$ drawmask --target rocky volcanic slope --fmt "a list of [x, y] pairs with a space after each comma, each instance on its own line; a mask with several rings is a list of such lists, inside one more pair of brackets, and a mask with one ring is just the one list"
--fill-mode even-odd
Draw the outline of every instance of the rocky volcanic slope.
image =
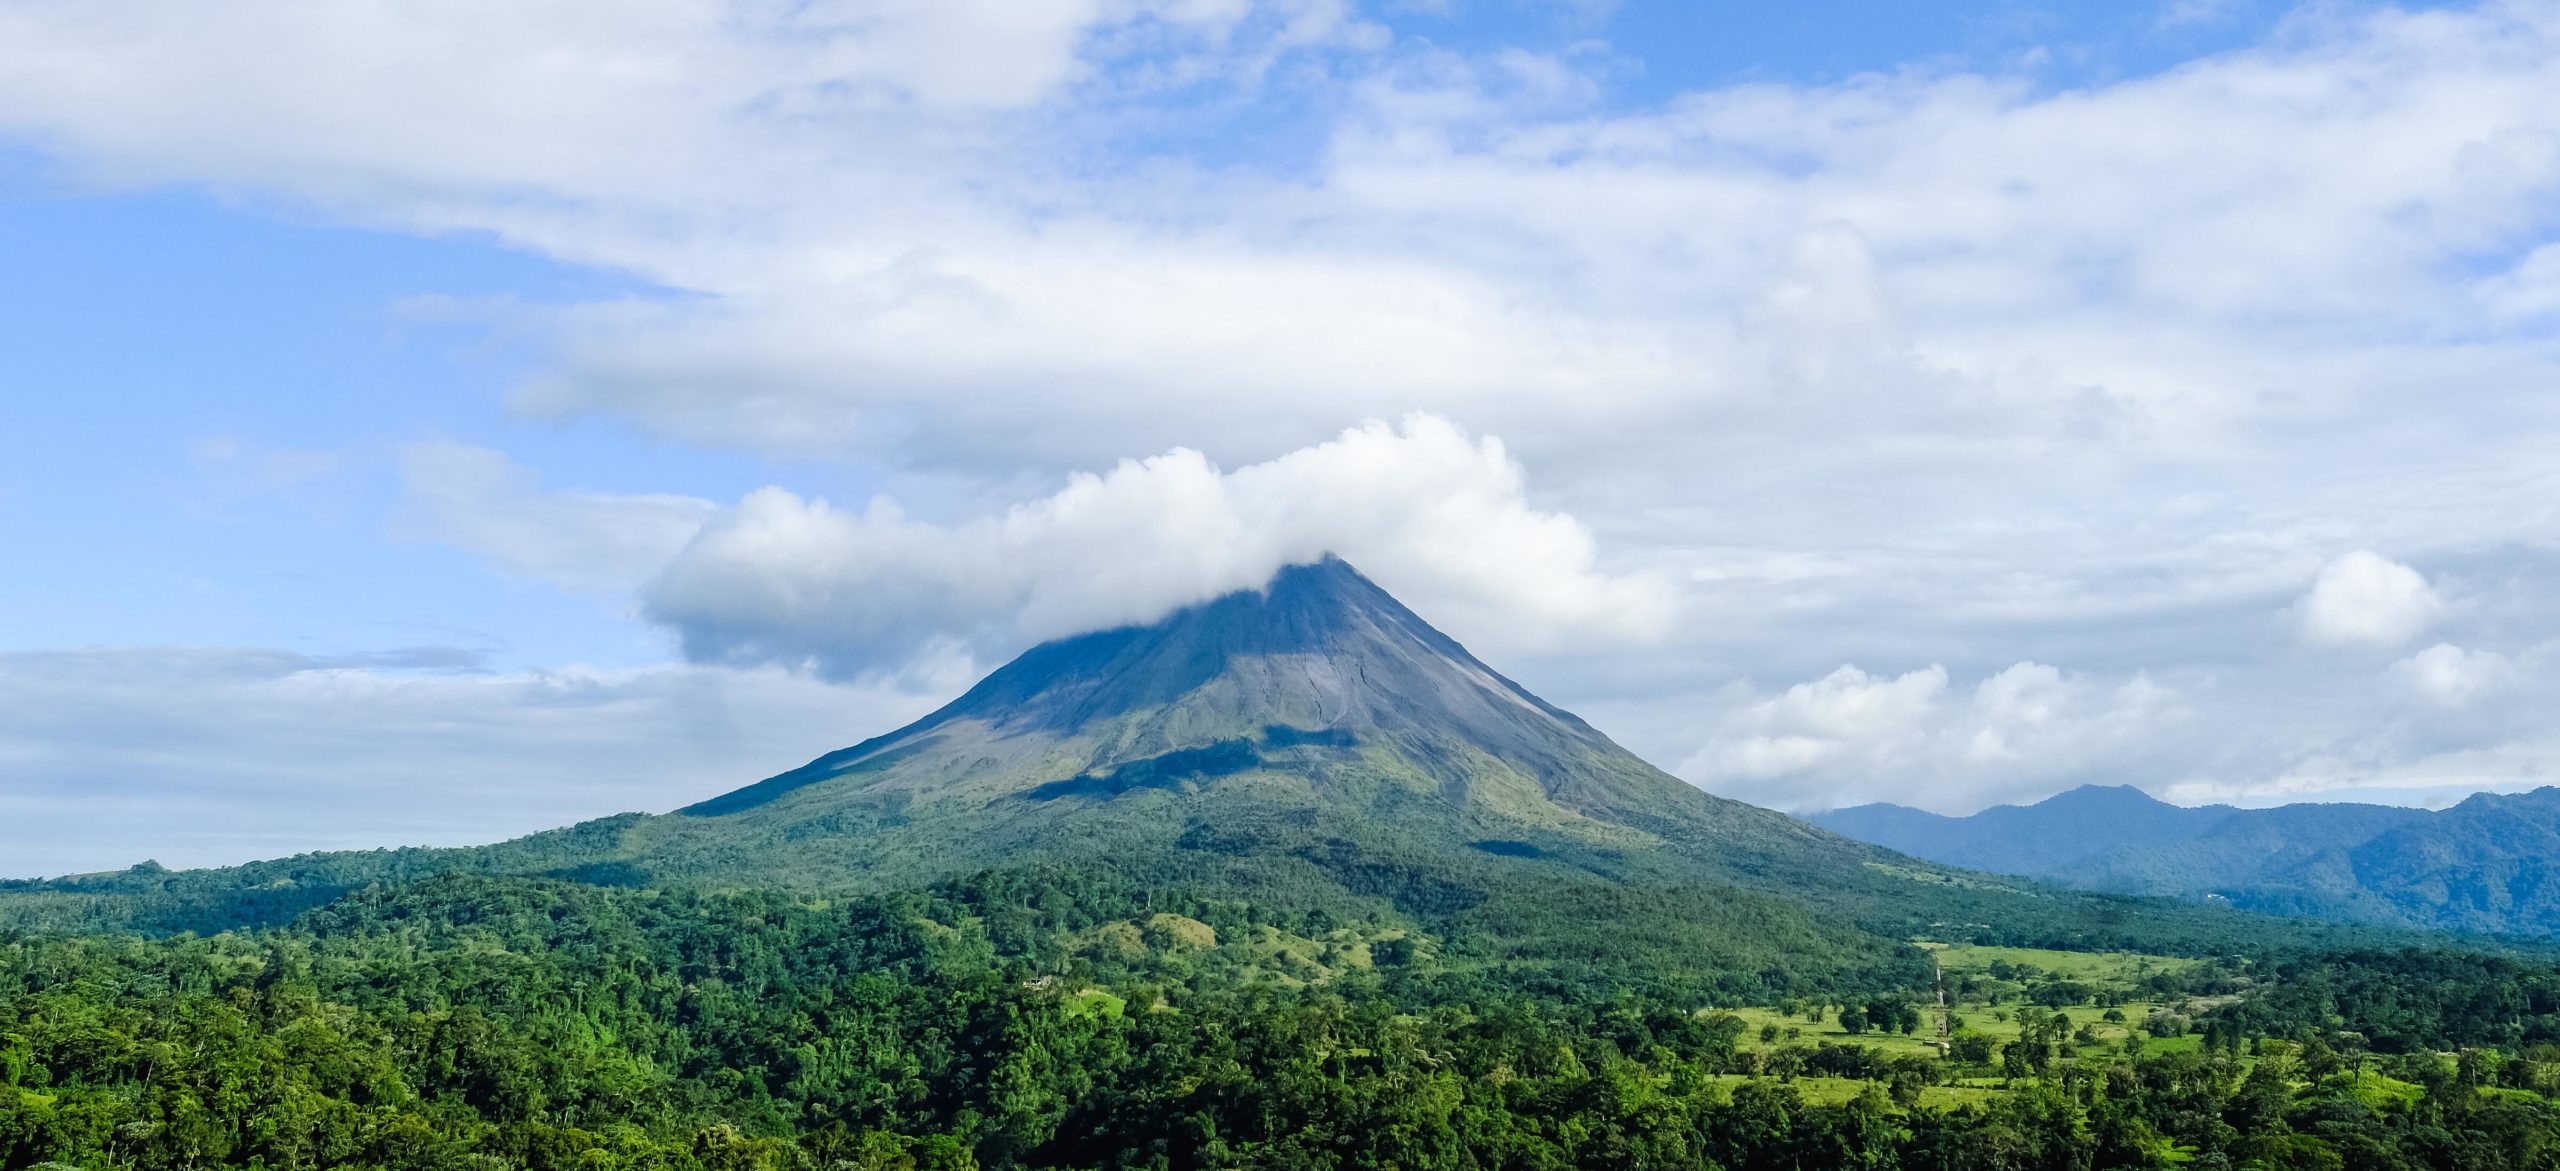
[[[1154, 624], [1070, 638], [1031, 650], [946, 707], [910, 726], [656, 821], [636, 834], [664, 853], [700, 838], [800, 841], [840, 866], [905, 873], [1046, 857], [1172, 850], [1249, 828], [1278, 839], [1395, 839], [1406, 849], [1462, 848], [1514, 858], [1566, 857], [1587, 866], [1624, 867], [1666, 851], [1683, 859], [1650, 867], [1678, 871], [1856, 866], [1869, 851], [1764, 809], [1712, 797], [1642, 761], [1584, 723], [1493, 671], [1338, 559], [1284, 570], [1267, 590], [1233, 594]], [[820, 843], [804, 831], [815, 824], [831, 829]]]

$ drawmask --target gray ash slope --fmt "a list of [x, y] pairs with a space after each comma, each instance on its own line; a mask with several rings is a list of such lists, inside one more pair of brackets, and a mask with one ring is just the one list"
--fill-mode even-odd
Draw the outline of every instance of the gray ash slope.
[[828, 846], [848, 866], [902, 870], [922, 825], [952, 859], [1078, 855], [1100, 841], [1119, 851], [1178, 850], [1205, 834], [1230, 838], [1248, 827], [1279, 839], [1397, 836], [1406, 847], [1460, 845], [1513, 857], [1567, 857], [1589, 868], [1657, 870], [1640, 856], [1668, 850], [1697, 857], [1668, 869], [1825, 869], [1861, 864], [1871, 851], [1768, 810], [1712, 797], [1644, 762], [1584, 722], [1503, 677], [1337, 558], [1286, 569], [1264, 590], [1235, 593], [1150, 624], [1058, 640], [1027, 652], [939, 711], [909, 726], [680, 812], [647, 830], [676, 842], [716, 826], [721, 836], [785, 834], [816, 819], [863, 830]]
[[682, 811], [699, 816], [737, 813], [839, 777], [877, 777], [863, 788], [932, 789], [944, 770], [918, 766], [931, 758], [971, 750], [971, 764], [948, 782], [991, 794], [1034, 787], [1051, 774], [1093, 778], [1146, 770], [1168, 783], [1283, 762], [1320, 776], [1378, 749], [1393, 751], [1455, 805], [1518, 798], [1591, 814], [1706, 808], [1780, 829], [1774, 816], [1751, 806], [1716, 800], [1646, 764], [1585, 723], [1494, 671], [1337, 558], [1284, 569], [1266, 590], [1235, 593], [1149, 624], [1044, 643], [999, 669], [954, 702], [904, 728]]

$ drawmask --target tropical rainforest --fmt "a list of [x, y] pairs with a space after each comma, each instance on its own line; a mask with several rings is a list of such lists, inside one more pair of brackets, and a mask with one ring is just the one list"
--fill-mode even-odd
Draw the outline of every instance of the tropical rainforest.
[[[1594, 978], [1618, 965], [1604, 952], [1573, 972], [1501, 959], [1498, 942], [1044, 870], [983, 873], [918, 891], [850, 898], [616, 889], [568, 882], [453, 876], [357, 892], [282, 929], [205, 936], [0, 935], [0, 1164], [10, 1168], [1049, 1168], [2056, 1168], [2167, 1167], [2507, 1168], [2560, 1166], [2560, 970], [2533, 959], [2441, 948], [2245, 954], [2169, 962], [2122, 980], [2006, 962], [1951, 979], [1920, 950], [1816, 984], [1771, 971], [1749, 989]], [[2140, 1002], [2158, 1007], [2096, 1038], [2102, 1015]]]

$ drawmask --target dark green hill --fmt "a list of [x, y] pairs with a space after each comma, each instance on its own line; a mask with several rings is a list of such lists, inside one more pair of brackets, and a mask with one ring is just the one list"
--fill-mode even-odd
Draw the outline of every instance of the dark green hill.
[[2560, 934], [2560, 787], [2512, 795], [2478, 794], [2448, 809], [2407, 820], [2348, 849], [2327, 852], [2272, 875], [2268, 886], [2333, 892], [2399, 919], [2460, 930]]
[[2403, 807], [2350, 803], [2304, 803], [2267, 809], [2236, 810], [2187, 842], [2120, 845], [2082, 859], [2061, 873], [2081, 885], [2139, 893], [2174, 894], [2205, 890], [2240, 892], [2277, 885], [2298, 885], [2329, 857], [2394, 829], [2425, 820], [2426, 812]]

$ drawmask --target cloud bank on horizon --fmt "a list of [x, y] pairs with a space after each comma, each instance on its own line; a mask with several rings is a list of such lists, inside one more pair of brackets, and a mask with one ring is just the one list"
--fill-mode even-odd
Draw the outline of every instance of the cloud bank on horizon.
[[[1372, 8], [1344, 0], [1071, 0], [1001, 7], [874, 0], [782, 8], [694, 0], [634, 5], [87, 5], [0, 4], [0, 131], [81, 192], [209, 191], [231, 210], [439, 241], [473, 240], [632, 283], [601, 295], [406, 295], [400, 317], [457, 325], [527, 356], [492, 423], [460, 432], [385, 409], [319, 452], [289, 434], [198, 444], [202, 474], [260, 498], [334, 478], [369, 485], [336, 539], [457, 550], [512, 589], [585, 606], [664, 649], [636, 667], [371, 663], [234, 647], [246, 674], [153, 668], [214, 650], [0, 645], [0, 688], [110, 713], [230, 764], [183, 778], [145, 743], [118, 784], [288, 807], [311, 747], [248, 719], [218, 743], [183, 739], [164, 714], [258, 697], [345, 729], [413, 727], [410, 702], [490, 706], [427, 759], [515, 760], [542, 816], [676, 803], [704, 769], [633, 751], [591, 789], [573, 779], [605, 706], [526, 697], [708, 686], [795, 697], [756, 726], [783, 764], [872, 734], [1030, 641], [1159, 615], [1335, 551], [1532, 686], [1714, 791], [1791, 809], [1888, 799], [1956, 811], [2099, 780], [2189, 800], [2430, 799], [2560, 774], [2560, 741], [2540, 717], [2560, 695], [2560, 419], [2560, 14], [2547, 5], [2308, 6], [2158, 68], [2066, 72], [2090, 47], [2055, 27], [1971, 59], [1927, 54], [1848, 74], [1768, 72], [1645, 92], [1682, 47], [1614, 43], [1605, 9], [1501, 21], [1471, 5]], [[58, 812], [96, 782], [79, 740], [26, 726], [1, 758]], [[572, 469], [531, 458], [561, 434], [594, 435], [605, 455]], [[559, 748], [501, 708], [565, 711]], [[455, 826], [458, 841], [550, 822]], [[2167, 7], [2140, 39], [2185, 35]]]

